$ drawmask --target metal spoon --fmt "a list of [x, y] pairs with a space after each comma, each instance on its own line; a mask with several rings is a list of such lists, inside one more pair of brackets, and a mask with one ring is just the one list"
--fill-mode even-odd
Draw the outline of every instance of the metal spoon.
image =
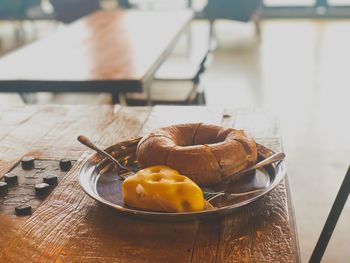
[[89, 148], [94, 150], [98, 153], [112, 161], [119, 169], [123, 169], [128, 171], [128, 174], [124, 177], [119, 174], [119, 172], [117, 173], [118, 177], [122, 180], [125, 180], [126, 177], [134, 174], [129, 168], [123, 165], [116, 159], [111, 155], [104, 150], [97, 146], [93, 143], [86, 137], [82, 135], [81, 135], [77, 137], [77, 139], [78, 141]]

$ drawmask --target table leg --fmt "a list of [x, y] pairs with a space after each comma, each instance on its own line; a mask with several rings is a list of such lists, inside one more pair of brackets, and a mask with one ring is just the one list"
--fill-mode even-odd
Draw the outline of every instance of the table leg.
[[309, 263], [316, 263], [320, 262], [327, 247], [329, 241], [331, 237], [339, 218], [350, 193], [350, 165], [340, 188], [327, 219], [318, 241], [310, 258]]
[[119, 98], [119, 92], [113, 92], [111, 93], [112, 99], [112, 104], [119, 104], [120, 103]]
[[147, 106], [152, 106], [152, 102], [151, 91], [151, 83], [147, 83], [149, 84], [145, 85], [146, 99]]
[[217, 46], [217, 39], [216, 39], [214, 26], [215, 20], [211, 19], [212, 20], [209, 20], [209, 49], [211, 52], [215, 50]]
[[112, 104], [118, 104], [123, 106], [127, 106], [128, 104], [126, 98], [125, 93], [121, 93], [115, 92], [116, 93], [112, 93]]
[[36, 93], [23, 92], [19, 93], [19, 94], [21, 98], [25, 104], [35, 104], [37, 102], [37, 98]]

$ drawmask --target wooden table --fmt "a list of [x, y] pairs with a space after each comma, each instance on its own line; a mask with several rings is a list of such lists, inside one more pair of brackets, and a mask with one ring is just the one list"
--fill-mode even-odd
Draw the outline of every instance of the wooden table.
[[[136, 108], [116, 106], [19, 106], [1, 110], [0, 127], [0, 177], [12, 169], [23, 156], [32, 156], [39, 160], [58, 160], [62, 158], [78, 160], [50, 194], [31, 216], [17, 216], [11, 213], [6, 213], [4, 206], [11, 206], [11, 202], [6, 204], [0, 202], [0, 259], [4, 262], [174, 262], [299, 262], [299, 253], [293, 211], [290, 197], [288, 181], [284, 181], [274, 190], [263, 198], [221, 219], [199, 222], [165, 223], [148, 221], [122, 216], [112, 209], [99, 204], [84, 193], [77, 179], [77, 173], [83, 162], [92, 153], [76, 141], [77, 134], [85, 134], [101, 145], [105, 147], [117, 142], [142, 135], [157, 127], [175, 123], [201, 121], [243, 128], [254, 135], [257, 141], [276, 150], [281, 150], [281, 141], [277, 122], [272, 116], [260, 111], [240, 109], [222, 112], [209, 111], [206, 107], [140, 107]], [[19, 199], [25, 196], [18, 194]]]
[[99, 11], [68, 26], [62, 28], [51, 36], [12, 53], [0, 60], [0, 91], [21, 92], [33, 92], [37, 91], [60, 92], [110, 92], [114, 94], [121, 92], [136, 92], [147, 91], [157, 69], [166, 58], [180, 35], [191, 21], [193, 13], [189, 11], [166, 12], [130, 11], [114, 10], [116, 11]]

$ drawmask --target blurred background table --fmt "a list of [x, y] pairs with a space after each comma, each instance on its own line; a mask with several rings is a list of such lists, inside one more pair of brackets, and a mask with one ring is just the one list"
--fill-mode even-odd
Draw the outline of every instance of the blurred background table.
[[157, 70], [169, 54], [181, 33], [189, 24], [193, 15], [191, 11], [165, 12], [158, 12], [114, 10], [115, 11], [98, 11], [69, 25], [65, 26], [56, 33], [49, 37], [27, 46], [12, 53], [0, 60], [0, 91], [9, 92], [34, 92], [38, 91], [59, 92], [110, 92], [114, 94], [114, 102], [118, 102], [118, 93], [123, 92], [137, 92], [146, 91], [149, 97], [148, 88]]
[[[238, 210], [233, 214], [211, 221], [194, 221], [175, 223], [155, 222], [126, 217], [107, 207], [102, 206], [85, 194], [79, 185], [77, 174], [82, 164], [93, 153], [77, 142], [76, 137], [81, 134], [85, 134], [98, 144], [105, 147], [115, 143], [145, 134], [155, 128], [171, 124], [189, 122], [205, 122], [242, 128], [253, 134], [257, 141], [277, 151], [282, 149], [278, 121], [272, 116], [259, 110], [226, 110], [222, 112], [216, 112], [205, 107], [195, 106], [168, 106], [142, 107], [102, 106], [20, 106], [3, 108], [0, 123], [0, 161], [0, 178], [16, 166], [23, 156], [33, 156], [36, 162], [56, 161], [65, 158], [76, 162], [67, 174], [59, 179], [59, 183], [50, 194], [41, 197], [39, 201], [31, 194], [30, 187], [26, 186], [27, 194], [13, 194], [0, 204], [0, 258], [7, 262], [51, 261], [56, 262], [223, 262], [299, 262], [299, 252], [292, 203], [290, 197], [288, 180], [282, 182], [278, 187], [263, 198]], [[14, 216], [14, 206], [19, 203], [30, 203], [34, 213], [30, 216]]]

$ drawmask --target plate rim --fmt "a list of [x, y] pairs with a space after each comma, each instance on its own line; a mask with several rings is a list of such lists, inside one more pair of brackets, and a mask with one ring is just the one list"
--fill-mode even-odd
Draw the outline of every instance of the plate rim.
[[[96, 169], [96, 164], [92, 164], [92, 160], [96, 158], [99, 154], [94, 153], [84, 160], [82, 165], [78, 172], [79, 185], [81, 186], [86, 194], [95, 200], [105, 205], [110, 207], [119, 212], [130, 215], [142, 217], [142, 218], [157, 219], [161, 221], [174, 219], [184, 220], [189, 219], [213, 216], [225, 215], [234, 211], [239, 208], [247, 205], [261, 198], [276, 188], [282, 181], [285, 177], [286, 173], [285, 160], [282, 160], [278, 165], [274, 164], [271, 164], [275, 175], [275, 180], [263, 191], [261, 193], [241, 202], [226, 206], [209, 210], [196, 211], [192, 212], [161, 212], [141, 210], [126, 207], [110, 202], [99, 195], [97, 191], [97, 182], [101, 174], [96, 171], [91, 172], [89, 176], [90, 180], [87, 179], [85, 171], [89, 169]], [[107, 147], [108, 150], [123, 142], [120, 142]], [[273, 153], [271, 149], [259, 143], [259, 145], [269, 150]], [[93, 176], [93, 172], [97, 173], [97, 176]], [[85, 187], [91, 185], [89, 189]], [[93, 177], [95, 178], [93, 183], [92, 181]]]

